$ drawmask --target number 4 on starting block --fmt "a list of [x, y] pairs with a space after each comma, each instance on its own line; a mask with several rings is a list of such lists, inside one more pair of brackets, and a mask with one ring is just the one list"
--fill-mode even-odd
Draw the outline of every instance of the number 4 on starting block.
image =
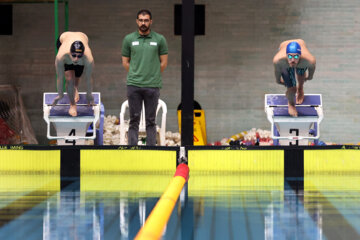
[[[91, 123], [95, 129], [95, 127], [100, 115], [100, 93], [96, 92], [92, 93], [94, 100], [94, 106], [88, 106], [85, 92], [79, 93], [80, 100], [76, 103], [77, 107], [77, 116], [75, 117], [70, 116], [68, 112], [70, 105], [69, 98], [65, 92], [63, 99], [60, 100], [56, 106], [52, 106], [53, 101], [58, 94], [53, 92], [51, 93], [44, 93], [43, 102], [43, 117], [47, 125], [47, 139], [56, 139], [58, 145], [84, 145], [86, 139], [96, 139], [96, 131], [93, 131], [93, 136], [86, 136], [86, 133]], [[56, 136], [52, 136], [50, 133], [50, 126], [52, 122], [56, 130]]]

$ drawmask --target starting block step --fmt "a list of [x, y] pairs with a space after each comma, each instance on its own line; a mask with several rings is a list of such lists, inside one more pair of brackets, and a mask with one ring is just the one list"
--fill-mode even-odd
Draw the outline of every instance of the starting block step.
[[[99, 120], [100, 114], [101, 101], [99, 92], [92, 93], [94, 100], [94, 105], [89, 107], [86, 98], [86, 93], [84, 92], [79, 93], [80, 100], [76, 103], [78, 116], [72, 117], [68, 112], [70, 105], [69, 99], [66, 93], [65, 93], [63, 98], [58, 102], [56, 106], [52, 106], [53, 101], [57, 97], [58, 93], [51, 92], [53, 93], [44, 93], [43, 102], [43, 117], [47, 124], [47, 135], [48, 139], [56, 139], [59, 145], [84, 145], [86, 139], [96, 139], [96, 131], [93, 131], [91, 136], [85, 136], [90, 125], [96, 126], [96, 122]], [[50, 133], [50, 125], [53, 124], [56, 130], [56, 136], [52, 136]]]
[[[313, 107], [306, 107], [308, 108], [300, 107], [296, 107], [298, 114], [299, 117], [306, 116], [318, 116], [318, 114], [315, 108]], [[278, 107], [274, 108], [274, 116], [290, 116], [288, 112], [288, 107]]]
[[271, 124], [271, 134], [275, 144], [286, 145], [308, 145], [308, 140], [313, 140], [317, 142], [320, 136], [319, 125], [323, 118], [322, 101], [321, 94], [305, 94], [303, 103], [295, 106], [298, 112], [298, 117], [290, 116], [288, 112], [288, 101], [285, 94], [265, 94], [265, 111], [267, 115], [267, 118]]
[[[265, 94], [265, 106], [272, 107], [288, 106], [288, 101], [285, 95], [286, 94]], [[311, 106], [315, 107], [318, 106], [322, 106], [322, 99], [321, 94], [305, 94], [303, 103], [302, 104], [298, 104], [295, 106], [304, 106], [302, 107]]]
[[[69, 106], [65, 107], [66, 106], [55, 106], [50, 109], [50, 114], [49, 116], [50, 118], [55, 117], [67, 117], [72, 118], [72, 116], [70, 116], [68, 112], [69, 110]], [[94, 116], [94, 110], [91, 108], [93, 107], [83, 106], [77, 106], [77, 117], [90, 117]]]
[[[58, 95], [58, 93], [50, 92], [46, 92], [48, 93], [44, 93], [44, 103], [50, 105], [52, 104], [54, 100]], [[77, 105], [87, 105], [86, 94], [85, 92], [80, 92], [79, 95], [79, 100], [77, 103]], [[64, 93], [64, 97], [58, 101], [57, 105], [69, 105], [70, 103], [69, 98], [65, 96], [67, 96], [67, 93]], [[92, 95], [93, 96], [95, 105], [98, 104], [100, 104], [100, 93], [98, 92], [93, 92]]]
[[[63, 98], [58, 102], [56, 106], [50, 108], [50, 117], [56, 116], [67, 117], [73, 118], [68, 114], [69, 106], [70, 108], [70, 103], [69, 98], [68, 98], [66, 93], [65, 93]], [[79, 93], [79, 100], [76, 104], [77, 106], [78, 117], [85, 116], [94, 116], [94, 112], [91, 106], [88, 106], [88, 104], [86, 98], [86, 93]], [[44, 105], [51, 105], [58, 94], [56, 93], [44, 93]], [[94, 102], [95, 106], [100, 104], [100, 93], [93, 93]]]

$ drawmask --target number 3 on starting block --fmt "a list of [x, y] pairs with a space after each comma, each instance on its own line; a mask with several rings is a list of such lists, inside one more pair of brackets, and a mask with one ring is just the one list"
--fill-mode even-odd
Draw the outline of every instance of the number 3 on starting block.
[[305, 94], [304, 101], [303, 103], [295, 106], [298, 112], [298, 117], [293, 117], [288, 114], [288, 101], [285, 94], [265, 94], [265, 111], [267, 115], [267, 118], [271, 124], [271, 134], [274, 141], [274, 145], [309, 145], [309, 140], [313, 140], [316, 144], [320, 136], [320, 130], [319, 125], [323, 118], [322, 101], [321, 94]]

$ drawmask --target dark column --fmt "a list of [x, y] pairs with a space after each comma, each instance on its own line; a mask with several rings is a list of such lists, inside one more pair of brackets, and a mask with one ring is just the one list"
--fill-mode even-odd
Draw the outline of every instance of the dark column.
[[181, 146], [193, 146], [193, 112], [194, 90], [194, 0], [183, 0], [182, 3], [182, 78], [181, 101], [182, 105], [181, 118]]
[[[285, 149], [284, 152], [284, 168], [285, 188], [289, 187], [298, 193], [299, 189], [301, 192], [304, 188], [304, 150], [299, 148], [300, 149]], [[288, 184], [285, 183], [287, 182]]]
[[61, 190], [65, 190], [75, 191], [79, 191], [80, 189], [80, 149], [76, 149], [66, 148], [61, 150], [61, 161], [60, 172], [61, 186]]

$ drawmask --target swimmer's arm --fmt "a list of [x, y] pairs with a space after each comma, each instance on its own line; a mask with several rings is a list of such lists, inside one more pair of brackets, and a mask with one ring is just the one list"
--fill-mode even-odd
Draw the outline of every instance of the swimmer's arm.
[[128, 73], [129, 71], [130, 63], [130, 59], [131, 58], [122, 56], [122, 64], [124, 68], [125, 68]]
[[63, 88], [64, 70], [65, 72], [64, 66], [64, 62], [60, 59], [56, 58], [55, 63], [56, 72], [57, 76], [57, 87], [58, 95], [54, 100], [53, 105], [54, 105], [64, 96], [63, 92]]
[[93, 81], [92, 76], [92, 71], [94, 66], [94, 62], [89, 62], [91, 63], [85, 63], [84, 68], [84, 76], [87, 87], [87, 100], [89, 104], [91, 104], [93, 103], [92, 90]]
[[311, 64], [308, 68], [308, 78], [307, 76], [306, 80], [312, 80], [315, 70], [316, 66], [315, 64]]
[[168, 54], [164, 55], [160, 55], [160, 68], [161, 72], [163, 72], [167, 66], [168, 60]]
[[283, 85], [284, 85], [284, 81], [281, 80], [281, 73], [280, 69], [278, 65], [275, 65], [275, 73], [276, 83]]

